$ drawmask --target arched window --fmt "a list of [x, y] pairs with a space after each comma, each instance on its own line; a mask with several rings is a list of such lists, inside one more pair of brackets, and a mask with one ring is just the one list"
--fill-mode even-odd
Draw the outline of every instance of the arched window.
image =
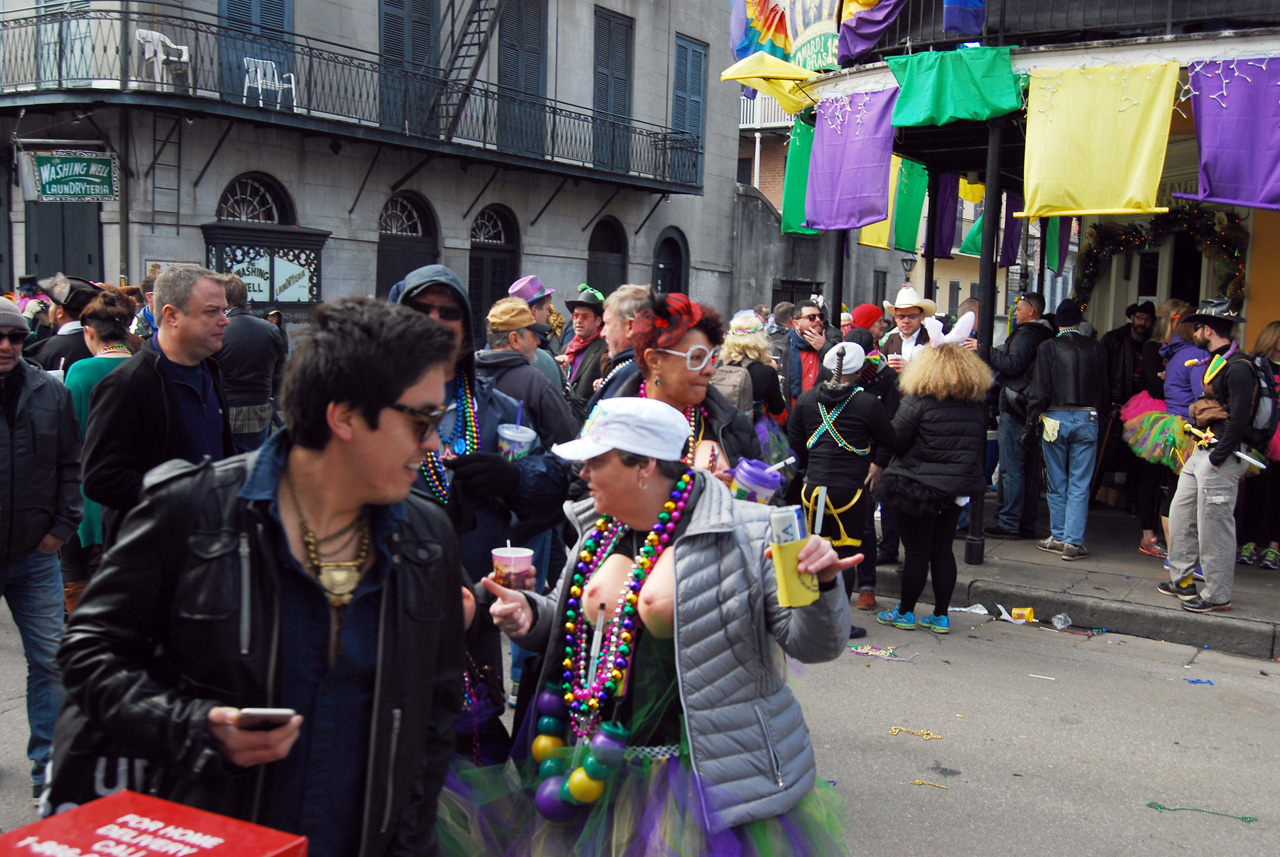
[[439, 242], [436, 220], [426, 200], [410, 191], [393, 195], [383, 207], [379, 217], [379, 236], [376, 281], [376, 294], [385, 298], [392, 286], [409, 272], [425, 265], [439, 262]]
[[627, 241], [625, 232], [621, 224], [613, 217], [604, 217], [596, 224], [589, 239], [588, 252], [587, 283], [605, 294], [612, 292], [616, 287], [627, 281]]
[[220, 197], [216, 211], [216, 222], [202, 225], [206, 246], [207, 266], [216, 271], [235, 273], [246, 283], [250, 301], [260, 306], [316, 303], [321, 299], [321, 251], [331, 232], [297, 227], [294, 207], [283, 186], [264, 173], [246, 173], [231, 180]]
[[263, 174], [249, 173], [235, 178], [223, 192], [218, 205], [217, 218], [222, 221], [290, 225], [294, 223], [293, 210], [287, 196], [276, 182]]
[[668, 227], [660, 233], [655, 246], [652, 280], [655, 289], [663, 293], [688, 292], [688, 264], [689, 256], [687, 240], [682, 232], [674, 227]]
[[515, 218], [506, 207], [492, 204], [479, 212], [473, 221], [470, 232], [471, 242], [468, 289], [471, 303], [473, 333], [478, 338], [482, 331], [482, 320], [494, 302], [506, 296], [510, 284], [519, 277], [519, 236]]

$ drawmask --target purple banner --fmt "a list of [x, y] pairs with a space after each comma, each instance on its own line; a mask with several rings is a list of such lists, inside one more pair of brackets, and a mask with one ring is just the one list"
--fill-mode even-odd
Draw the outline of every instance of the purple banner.
[[840, 25], [837, 52], [837, 61], [843, 66], [851, 62], [858, 56], [873, 48], [885, 30], [892, 24], [906, 4], [906, 0], [882, 0], [871, 9], [856, 11]]
[[1275, 156], [1280, 150], [1280, 60], [1272, 57], [1193, 63], [1189, 67], [1199, 158], [1199, 195], [1175, 195], [1201, 201], [1280, 210], [1280, 160]]
[[1006, 196], [1005, 203], [1003, 237], [998, 264], [999, 267], [1008, 267], [1017, 261], [1020, 245], [1023, 225], [1022, 220], [1014, 217], [1014, 213], [1022, 211], [1024, 207], [1023, 199], [1010, 194]]
[[943, 174], [939, 179], [938, 201], [936, 208], [936, 222], [933, 226], [934, 245], [934, 259], [953, 259], [951, 250], [955, 243], [955, 237], [958, 203], [958, 193], [959, 175]]
[[874, 92], [860, 93], [823, 100], [818, 106], [805, 206], [806, 225], [814, 229], [835, 230], [856, 228], [886, 219], [888, 215], [888, 193], [894, 132], [891, 122], [898, 88]]

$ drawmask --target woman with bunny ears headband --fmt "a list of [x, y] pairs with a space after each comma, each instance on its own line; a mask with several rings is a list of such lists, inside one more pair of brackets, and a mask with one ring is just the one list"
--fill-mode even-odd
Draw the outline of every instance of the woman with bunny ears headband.
[[951, 545], [958, 518], [969, 497], [985, 490], [986, 411], [985, 401], [993, 379], [987, 364], [963, 345], [973, 332], [974, 314], [965, 313], [949, 334], [943, 334], [940, 322], [931, 318], [924, 321], [931, 347], [920, 349], [903, 371], [898, 383], [903, 397], [893, 421], [898, 451], [881, 478], [884, 499], [897, 512], [905, 550], [901, 600], [895, 609], [877, 614], [877, 622], [906, 630], [916, 628], [915, 608], [927, 577], [932, 577], [934, 604], [932, 615], [921, 615], [919, 624], [942, 635], [949, 631], [948, 611], [958, 571]]

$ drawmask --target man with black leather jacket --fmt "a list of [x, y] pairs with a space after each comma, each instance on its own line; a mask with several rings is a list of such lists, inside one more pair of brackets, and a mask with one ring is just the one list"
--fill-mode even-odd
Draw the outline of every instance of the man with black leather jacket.
[[1033, 449], [1027, 450], [1018, 442], [1026, 427], [1027, 392], [1039, 346], [1053, 335], [1053, 328], [1043, 319], [1044, 297], [1038, 293], [1028, 293], [1019, 297], [1014, 309], [1017, 326], [1001, 347], [992, 349], [988, 361], [1000, 386], [999, 396], [998, 438], [1000, 467], [1001, 497], [997, 523], [983, 529], [988, 537], [1006, 539], [1034, 537], [1039, 503], [1039, 461]]
[[[308, 837], [310, 855], [436, 855], [436, 800], [452, 755], [462, 687], [463, 588], [457, 545], [446, 515], [430, 498], [410, 492], [424, 455], [436, 447], [454, 341], [448, 330], [417, 312], [370, 298], [346, 298], [323, 304], [288, 366], [282, 394], [287, 427], [258, 450], [217, 463], [173, 461], [148, 473], [139, 500], [74, 613], [58, 658], [69, 691], [55, 734], [46, 811], [60, 811], [122, 786]], [[255, 732], [245, 708], [288, 709]]]
[[1029, 446], [1040, 435], [1043, 417], [1042, 449], [1048, 474], [1051, 534], [1036, 545], [1042, 550], [1061, 554], [1063, 560], [1076, 560], [1089, 556], [1083, 542], [1088, 513], [1089, 490], [1097, 454], [1098, 416], [1109, 401], [1107, 356], [1100, 343], [1077, 330], [1083, 316], [1080, 307], [1070, 298], [1061, 301], [1054, 316], [1060, 331], [1038, 347], [1028, 398], [1028, 416], [1022, 439]]

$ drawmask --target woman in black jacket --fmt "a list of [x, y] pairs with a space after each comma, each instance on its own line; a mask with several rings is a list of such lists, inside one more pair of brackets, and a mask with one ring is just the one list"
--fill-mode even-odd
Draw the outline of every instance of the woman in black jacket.
[[934, 612], [920, 618], [920, 624], [940, 634], [949, 632], [948, 610], [956, 581], [957, 566], [952, 550], [953, 537], [962, 506], [985, 489], [984, 465], [986, 442], [985, 400], [992, 381], [990, 370], [976, 354], [953, 342], [943, 342], [930, 330], [935, 346], [920, 351], [905, 368], [898, 382], [903, 397], [893, 421], [899, 451], [882, 476], [887, 501], [898, 513], [905, 553], [902, 575], [901, 600], [895, 609], [877, 614], [880, 623], [908, 630], [916, 628], [915, 606], [931, 570], [934, 595]]

